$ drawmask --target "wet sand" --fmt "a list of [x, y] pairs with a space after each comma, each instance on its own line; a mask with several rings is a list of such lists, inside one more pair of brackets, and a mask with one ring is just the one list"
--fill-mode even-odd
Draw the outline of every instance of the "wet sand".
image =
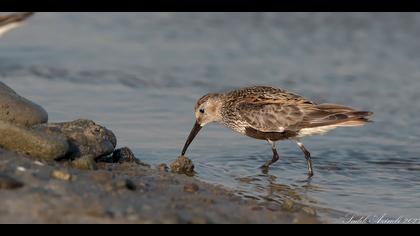
[[280, 207], [276, 204], [262, 203], [251, 200], [245, 200], [235, 195], [232, 191], [202, 182], [192, 177], [162, 171], [133, 163], [112, 164], [104, 163], [98, 163], [98, 169], [89, 171], [75, 169], [58, 162], [40, 162], [33, 159], [0, 149], [0, 172], [2, 176], [0, 180], [0, 223], [321, 223], [320, 219], [307, 209], [288, 210], [287, 206]]

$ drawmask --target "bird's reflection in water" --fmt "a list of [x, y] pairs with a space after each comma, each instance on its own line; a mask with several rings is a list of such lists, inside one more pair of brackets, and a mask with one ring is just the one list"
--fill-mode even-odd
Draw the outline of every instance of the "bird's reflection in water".
[[270, 174], [267, 172], [263, 172], [254, 176], [250, 176], [238, 178], [237, 179], [240, 185], [252, 185], [252, 189], [255, 195], [250, 195], [248, 190], [246, 194], [242, 193], [241, 195], [247, 198], [254, 199], [264, 202], [276, 203], [283, 207], [285, 201], [291, 201], [297, 204], [304, 205], [308, 205], [312, 206], [318, 204], [318, 201], [309, 197], [309, 193], [316, 191], [323, 191], [320, 187], [311, 183], [312, 182], [311, 178], [306, 178], [295, 182], [297, 183], [292, 185], [281, 183], [281, 179], [277, 176]]

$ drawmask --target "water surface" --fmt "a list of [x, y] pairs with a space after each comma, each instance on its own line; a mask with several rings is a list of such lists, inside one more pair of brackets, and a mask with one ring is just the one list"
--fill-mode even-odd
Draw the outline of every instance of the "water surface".
[[172, 162], [179, 153], [194, 122], [193, 111], [195, 101], [205, 93], [259, 84], [286, 88], [318, 102], [340, 103], [375, 112], [375, 122], [361, 128], [342, 128], [324, 136], [307, 138], [303, 141], [313, 156], [315, 175], [309, 182], [306, 176], [306, 165], [303, 155], [296, 145], [287, 141], [278, 144], [281, 160], [273, 166], [268, 174], [262, 174], [258, 167], [271, 157], [270, 146], [266, 143], [240, 135], [218, 125], [206, 126], [189, 149], [188, 156], [194, 161], [199, 179], [231, 188], [244, 197], [281, 204], [285, 198], [327, 210], [318, 212], [328, 221], [341, 222], [346, 214], [403, 216], [420, 218], [420, 118], [420, 14], [374, 13], [165, 13], [39, 13], [29, 20], [29, 24], [6, 35], [0, 42], [0, 80], [12, 87], [19, 93], [44, 106], [49, 113], [52, 122], [86, 118], [92, 119], [108, 127], [116, 133], [119, 146], [130, 146], [139, 158], [153, 164]]

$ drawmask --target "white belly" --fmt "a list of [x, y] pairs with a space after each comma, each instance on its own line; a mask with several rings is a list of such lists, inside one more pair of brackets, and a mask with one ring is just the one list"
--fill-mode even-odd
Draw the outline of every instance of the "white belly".
[[297, 137], [301, 138], [302, 137], [316, 135], [323, 135], [332, 130], [338, 127], [339, 126], [321, 126], [323, 127], [307, 128], [301, 129], [298, 134]]

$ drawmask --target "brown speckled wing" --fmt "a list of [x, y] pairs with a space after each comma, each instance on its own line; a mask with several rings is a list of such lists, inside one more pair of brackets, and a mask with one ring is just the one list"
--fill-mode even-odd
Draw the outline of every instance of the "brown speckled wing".
[[261, 132], [283, 132], [287, 131], [296, 132], [304, 128], [311, 128], [325, 126], [336, 125], [345, 122], [353, 121], [356, 122], [364, 122], [368, 121], [368, 116], [372, 115], [372, 112], [360, 111], [356, 111], [353, 109], [348, 107], [332, 104], [323, 104], [319, 105], [313, 104], [302, 104], [297, 103], [296, 105], [275, 103], [254, 103], [244, 102], [238, 104], [236, 108], [241, 118], [249, 124], [249, 127], [257, 130]]
[[303, 121], [305, 114], [302, 109], [297, 106], [293, 105], [284, 105], [277, 103], [250, 103], [244, 102], [238, 104], [236, 108], [241, 118], [248, 123], [250, 127], [262, 132], [282, 132], [296, 126], [298, 124]]

